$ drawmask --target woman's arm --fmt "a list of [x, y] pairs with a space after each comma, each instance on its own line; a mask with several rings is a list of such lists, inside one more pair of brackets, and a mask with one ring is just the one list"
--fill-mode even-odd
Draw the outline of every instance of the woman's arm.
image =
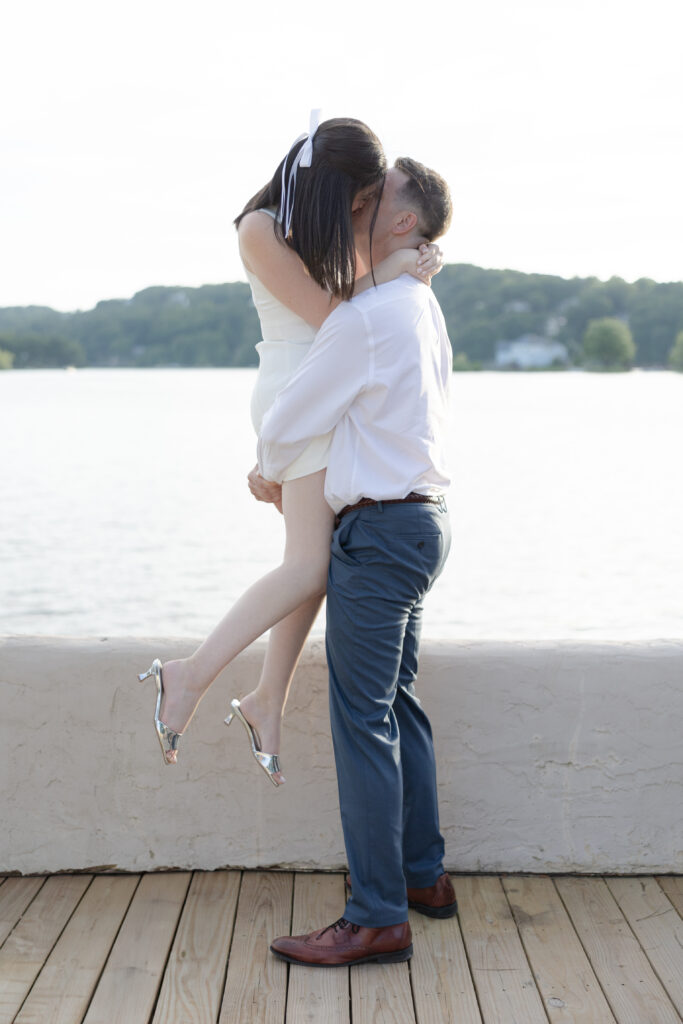
[[431, 243], [422, 246], [418, 249], [404, 248], [397, 250], [374, 267], [374, 281], [370, 272], [365, 273], [356, 279], [354, 286], [354, 295], [359, 294], [376, 284], [384, 284], [395, 279], [404, 273], [408, 273], [429, 285], [432, 276], [440, 271], [443, 265], [443, 255], [437, 244]]
[[[240, 223], [238, 233], [240, 252], [245, 265], [277, 299], [317, 330], [327, 317], [340, 303], [340, 299], [332, 296], [312, 280], [298, 255], [274, 234], [272, 217], [259, 211], [253, 211], [245, 216]], [[426, 248], [437, 252], [409, 249], [398, 250], [375, 267], [375, 280], [377, 284], [386, 283], [407, 272], [428, 283], [431, 275], [439, 270], [441, 263], [440, 250], [435, 246]], [[355, 282], [354, 295], [374, 286], [371, 273], [366, 273]]]
[[287, 307], [317, 329], [341, 300], [332, 296], [318, 285], [309, 275], [299, 256], [274, 234], [272, 217], [259, 211], [253, 211], [245, 216], [240, 223], [238, 230], [240, 253], [246, 268], [257, 276], [268, 291]]

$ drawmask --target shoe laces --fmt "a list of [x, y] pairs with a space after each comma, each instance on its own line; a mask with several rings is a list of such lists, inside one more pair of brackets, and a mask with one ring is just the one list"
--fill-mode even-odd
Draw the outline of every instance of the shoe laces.
[[360, 931], [360, 926], [349, 921], [346, 918], [342, 917], [325, 928], [318, 936], [319, 939], [324, 935], [327, 930], [334, 929], [335, 931], [344, 929], [351, 927], [352, 932], [356, 934]]

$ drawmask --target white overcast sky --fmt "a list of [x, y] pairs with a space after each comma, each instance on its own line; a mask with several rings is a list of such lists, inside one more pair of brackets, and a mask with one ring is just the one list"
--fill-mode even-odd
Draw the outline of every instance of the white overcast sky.
[[231, 221], [249, 196], [265, 183], [294, 138], [307, 128], [309, 107], [322, 105], [325, 116], [349, 115], [365, 120], [383, 140], [388, 156], [411, 155], [441, 172], [451, 184], [455, 206], [454, 226], [442, 244], [448, 261], [565, 275], [683, 280], [683, 134], [680, 0], [515, 0], [417, 0], [321, 2], [317, 0], [192, 0], [121, 0], [108, 4], [82, 0], [24, 0], [7, 6], [0, 20], [0, 306], [42, 304], [65, 310], [91, 308], [99, 299], [126, 297], [150, 285], [196, 285], [244, 279]]

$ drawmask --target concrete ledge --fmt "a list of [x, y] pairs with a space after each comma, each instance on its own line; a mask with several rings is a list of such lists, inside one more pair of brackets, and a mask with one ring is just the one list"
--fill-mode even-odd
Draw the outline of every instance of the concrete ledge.
[[[0, 748], [2, 815], [0, 871], [28, 873], [81, 869], [137, 870], [255, 866], [333, 869], [345, 865], [328, 722], [324, 649], [320, 640], [310, 643], [297, 674], [287, 715], [282, 757], [289, 784], [276, 791], [251, 759], [243, 729], [222, 725], [232, 696], [244, 693], [256, 682], [264, 647], [256, 644], [223, 673], [203, 702], [184, 740], [178, 767], [164, 767], [152, 723], [154, 687], [135, 678], [156, 655], [166, 659], [189, 653], [197, 643], [177, 640], [12, 638], [0, 641], [0, 684], [3, 696]], [[423, 644], [419, 689], [434, 726], [448, 867], [460, 871], [490, 871], [638, 873], [683, 871], [683, 641], [620, 644], [433, 642]]]

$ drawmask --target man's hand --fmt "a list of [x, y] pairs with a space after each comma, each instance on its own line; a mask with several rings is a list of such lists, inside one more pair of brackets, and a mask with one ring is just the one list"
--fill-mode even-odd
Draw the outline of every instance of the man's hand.
[[249, 489], [252, 494], [257, 500], [274, 504], [282, 515], [282, 489], [281, 485], [264, 479], [258, 471], [258, 464], [249, 473], [247, 477]]

